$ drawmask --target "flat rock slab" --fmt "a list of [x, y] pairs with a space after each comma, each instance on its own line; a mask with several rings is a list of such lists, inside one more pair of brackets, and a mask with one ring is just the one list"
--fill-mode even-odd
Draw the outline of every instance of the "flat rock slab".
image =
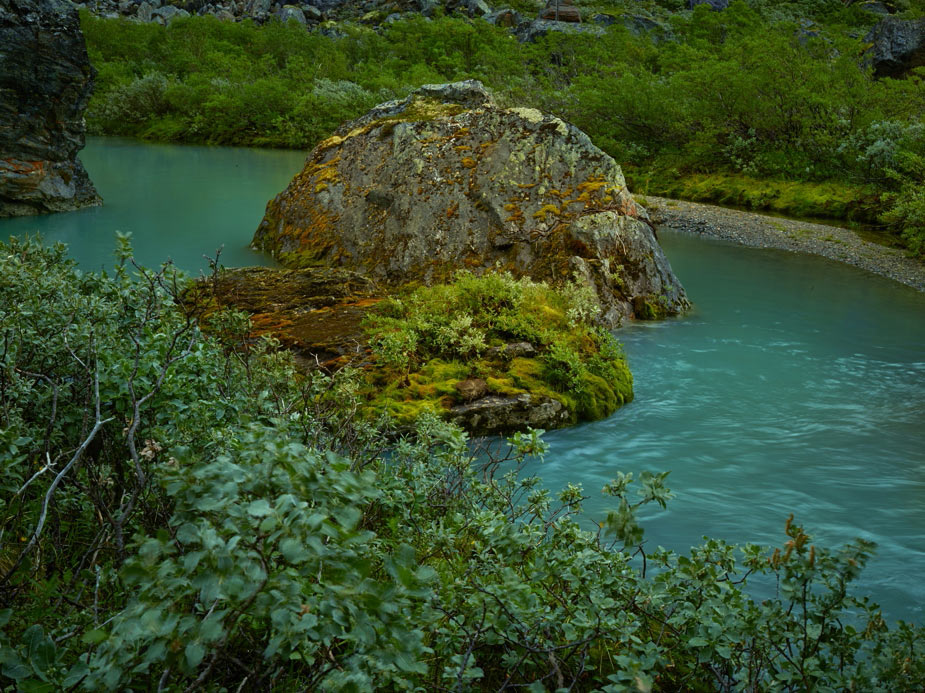
[[325, 268], [313, 268], [294, 270], [259, 267], [224, 269], [218, 277], [201, 280], [196, 290], [197, 296], [212, 299], [221, 307], [240, 310], [250, 315], [254, 337], [270, 333], [294, 353], [303, 368], [336, 368], [351, 362], [362, 362], [369, 355], [362, 322], [368, 310], [379, 301], [382, 294], [374, 282], [350, 271]]
[[524, 393], [516, 396], [489, 395], [468, 403], [456, 406], [450, 410], [448, 419], [475, 436], [503, 435], [512, 432], [529, 428], [549, 430], [561, 427], [569, 421], [570, 414], [560, 402], [551, 398]]

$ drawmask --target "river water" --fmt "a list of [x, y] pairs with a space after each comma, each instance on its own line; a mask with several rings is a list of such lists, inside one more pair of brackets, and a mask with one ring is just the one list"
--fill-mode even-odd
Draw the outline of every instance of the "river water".
[[[677, 495], [666, 510], [644, 514], [647, 542], [683, 551], [710, 534], [730, 541], [782, 545], [785, 519], [792, 512], [818, 545], [835, 546], [858, 536], [876, 541], [878, 550], [857, 588], [882, 604], [888, 617], [922, 622], [925, 587], [925, 294], [854, 268], [811, 256], [748, 248], [666, 231], [660, 234], [663, 246], [696, 307], [681, 319], [635, 325], [620, 331], [635, 379], [636, 400], [606, 420], [546, 434], [552, 449], [538, 471], [552, 489], [579, 481], [592, 498], [585, 506], [590, 518], [603, 517], [608, 502], [597, 492], [617, 471], [670, 470], [669, 484]], [[91, 139], [81, 157], [106, 202], [105, 207], [37, 218], [0, 220], [0, 236], [41, 231], [47, 240], [69, 243], [73, 256], [88, 270], [111, 265], [115, 230], [132, 233], [137, 259], [153, 266], [171, 257], [181, 268], [194, 273], [208, 268], [207, 257], [223, 245], [222, 262], [229, 266], [273, 263], [246, 247], [269, 199], [281, 190], [305, 160], [302, 152], [148, 145], [123, 140]]]
[[47, 241], [68, 243], [72, 255], [85, 270], [113, 267], [116, 232], [131, 233], [136, 259], [145, 265], [156, 266], [170, 258], [181, 269], [196, 275], [210, 267], [206, 257], [214, 258], [217, 250], [221, 249], [220, 262], [226, 266], [273, 265], [272, 259], [247, 247], [262, 217], [267, 201], [283, 190], [305, 161], [305, 152], [235, 148], [152, 145], [121, 138], [90, 138], [80, 157], [104, 201], [104, 206], [48, 216], [0, 219], [0, 237], [31, 234], [39, 230]]

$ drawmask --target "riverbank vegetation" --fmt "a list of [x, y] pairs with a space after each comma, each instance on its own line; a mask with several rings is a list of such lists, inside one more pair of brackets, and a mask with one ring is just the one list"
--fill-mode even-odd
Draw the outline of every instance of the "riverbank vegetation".
[[[699, 200], [727, 201], [730, 187], [740, 189], [736, 203], [791, 214], [877, 221], [902, 234], [912, 250], [925, 249], [925, 208], [921, 196], [925, 150], [924, 102], [921, 75], [875, 79], [863, 63], [863, 34], [875, 18], [860, 6], [839, 3], [734, 3], [722, 13], [702, 8], [669, 16], [660, 30], [634, 35], [618, 22], [601, 37], [550, 34], [534, 43], [518, 43], [507, 29], [459, 17], [408, 18], [374, 28], [346, 23], [307, 33], [299, 24], [223, 23], [211, 17], [179, 18], [166, 27], [82, 15], [90, 56], [100, 75], [87, 118], [92, 133], [126, 135], [164, 141], [309, 148], [344, 121], [359, 115], [376, 103], [403, 95], [418, 85], [476, 77], [494, 90], [506, 104], [535, 106], [573, 121], [624, 166], [638, 193], [685, 194], [693, 185]], [[624, 11], [619, 3], [609, 10], [613, 15]], [[775, 193], [774, 180], [788, 192]]]
[[[215, 314], [207, 337], [180, 298], [185, 282], [168, 267], [155, 271], [133, 267], [124, 241], [112, 276], [80, 272], [60, 248], [14, 240], [0, 248], [2, 355], [0, 381], [0, 681], [21, 691], [98, 690], [480, 690], [510, 687], [652, 691], [745, 689], [911, 691], [925, 686], [925, 630], [908, 624], [886, 625], [875, 604], [853, 595], [851, 587], [874, 547], [863, 539], [834, 550], [817, 546], [800, 525], [788, 519], [780, 548], [734, 547], [714, 538], [683, 556], [644, 543], [639, 510], [671, 500], [664, 473], [619, 474], [602, 489], [613, 509], [592, 523], [581, 516], [586, 491], [578, 484], [550, 492], [533, 472], [546, 451], [540, 435], [532, 431], [476, 451], [459, 429], [425, 415], [398, 439], [386, 419], [372, 424], [356, 418], [357, 382], [348, 370], [334, 377], [300, 375], [271, 339], [241, 341], [240, 314]], [[747, 580], [762, 580], [763, 600], [750, 598]]]

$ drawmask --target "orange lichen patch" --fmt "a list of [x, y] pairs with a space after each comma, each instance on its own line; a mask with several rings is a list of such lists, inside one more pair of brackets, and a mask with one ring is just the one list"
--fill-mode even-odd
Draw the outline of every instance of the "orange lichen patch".
[[4, 168], [17, 174], [23, 175], [44, 174], [45, 160], [28, 161], [24, 161], [10, 158], [0, 160], [4, 164]]
[[450, 135], [450, 139], [458, 139], [464, 137], [468, 135], [470, 131], [468, 127], [460, 128]]
[[606, 187], [607, 187], [607, 182], [603, 177], [595, 178], [591, 178], [581, 183], [577, 186], [579, 191], [583, 192], [592, 193], [596, 192]]
[[510, 216], [504, 221], [509, 222], [515, 222], [523, 220], [524, 216], [523, 212], [517, 204], [513, 203], [509, 203], [504, 205], [504, 209], [510, 213]]
[[323, 182], [321, 182], [316, 185], [314, 190], [315, 194], [317, 194], [327, 189], [328, 187], [327, 183]]
[[447, 219], [452, 218], [457, 215], [459, 206], [459, 202], [453, 202], [447, 210], [446, 215]]
[[285, 315], [266, 313], [252, 313], [250, 317], [252, 328], [250, 336], [254, 337], [269, 334], [280, 334], [293, 325], [292, 319]]
[[454, 150], [458, 152], [469, 151], [473, 148], [472, 147], [467, 145], [460, 145], [454, 147]]
[[535, 183], [523, 184], [516, 184], [518, 188], [525, 189], [531, 189], [537, 185], [536, 181]]
[[474, 268], [479, 267], [485, 264], [484, 257], [476, 253], [469, 253], [464, 259], [463, 261], [466, 267], [470, 268]]
[[314, 178], [316, 183], [331, 182], [335, 182], [338, 177], [338, 173], [336, 164], [333, 160], [326, 165], [318, 168], [317, 172], [314, 173]]
[[537, 211], [533, 213], [532, 218], [546, 220], [547, 216], [551, 214], [557, 216], [561, 214], [560, 208], [555, 205], [547, 204], [542, 207]]
[[475, 160], [469, 157], [464, 157], [461, 162], [462, 166], [466, 168], [475, 168], [477, 164]]
[[316, 147], [315, 152], [319, 153], [328, 149], [338, 146], [344, 142], [348, 138], [335, 135], [320, 142]]
[[307, 216], [309, 220], [304, 226], [293, 223], [284, 224], [281, 230], [276, 237], [275, 247], [271, 248], [276, 255], [284, 255], [283, 250], [286, 246], [285, 239], [290, 239], [298, 245], [294, 250], [286, 254], [294, 266], [306, 266], [326, 255], [335, 244], [335, 227], [337, 220], [336, 215], [330, 215], [314, 210], [310, 210]]

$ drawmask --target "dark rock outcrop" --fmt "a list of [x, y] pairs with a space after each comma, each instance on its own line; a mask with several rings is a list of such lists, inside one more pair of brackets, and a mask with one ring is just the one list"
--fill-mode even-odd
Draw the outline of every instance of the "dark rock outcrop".
[[617, 15], [598, 13], [589, 18], [591, 23], [605, 27], [616, 25], [622, 25], [631, 33], [635, 35], [647, 35], [656, 43], [665, 40], [673, 40], [674, 36], [669, 24], [662, 22], [647, 14], [624, 13]]
[[519, 25], [514, 32], [520, 42], [533, 42], [551, 33], [572, 34], [584, 34], [591, 37], [604, 35], [606, 30], [600, 26], [543, 19], [538, 19], [531, 22]]
[[925, 65], [925, 18], [915, 19], [905, 19], [889, 16], [877, 23], [865, 37], [865, 41], [871, 44], [867, 58], [878, 76], [898, 77], [917, 67]]
[[585, 133], [559, 119], [532, 109], [497, 107], [490, 93], [477, 81], [424, 86], [405, 99], [380, 105], [317, 146], [300, 174], [269, 205], [252, 243], [290, 266], [328, 265], [357, 271], [387, 286], [448, 280], [459, 268], [479, 272], [496, 268], [556, 284], [576, 276], [594, 290], [605, 326], [616, 327], [629, 317], [648, 319], [681, 312], [690, 305], [659, 246], [645, 211], [632, 200], [617, 162], [593, 145]]
[[88, 59], [77, 11], [68, 0], [0, 0], [0, 217], [65, 211], [102, 203], [77, 155], [84, 144], [85, 128], [83, 114], [92, 91], [94, 72]]
[[485, 21], [496, 26], [509, 28], [512, 29], [517, 27], [523, 20], [522, 16], [515, 10], [508, 8], [495, 10], [484, 17]]
[[690, 0], [689, 4], [690, 10], [699, 5], [707, 5], [714, 11], [721, 11], [727, 8], [730, 4], [730, 0]]

